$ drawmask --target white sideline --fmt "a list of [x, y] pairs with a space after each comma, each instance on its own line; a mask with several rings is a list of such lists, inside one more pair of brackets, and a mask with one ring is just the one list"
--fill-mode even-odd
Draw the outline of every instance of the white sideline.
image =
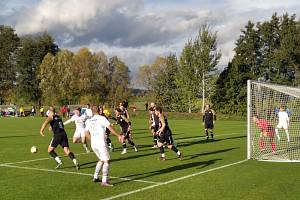
[[[38, 161], [52, 159], [51, 157], [46, 157], [48, 158], [43, 158], [28, 160], [15, 162], [5, 163], [0, 163], [0, 165], [11, 165], [25, 163]], [[198, 139], [203, 139], [198, 136], [198, 137], [189, 138], [183, 139], [179, 139], [177, 141], [175, 137], [175, 140], [177, 142], [186, 141]], [[243, 133], [231, 133], [229, 134], [221, 134], [216, 137], [218, 137], [232, 135], [243, 135]], [[77, 153], [79, 154], [75, 154], [75, 156], [79, 155], [90, 154], [88, 153]], [[63, 156], [66, 157], [66, 155]], [[91, 153], [93, 153], [92, 151]]]
[[[45, 169], [39, 168], [26, 167], [10, 165], [6, 164], [0, 164], [0, 167], [16, 168], [21, 169], [32, 170], [41, 171], [50, 172], [61, 173], [68, 174], [81, 175], [88, 176], [92, 177], [93, 175], [94, 174], [89, 174], [85, 173], [77, 172], [66, 171], [58, 170]], [[149, 181], [134, 179], [125, 178], [117, 177], [110, 176], [111, 179], [117, 179], [130, 181], [146, 183], [153, 184], [161, 184], [161, 182], [157, 182]]]
[[109, 200], [118, 198], [130, 195], [136, 193], [151, 189], [156, 187], [164, 185], [175, 182], [189, 178], [195, 176], [202, 174], [208, 173], [209, 172], [214, 171], [228, 167], [239, 164], [246, 162], [248, 160], [243, 160], [229, 164], [214, 168], [199, 172], [195, 173], [185, 176], [170, 180], [165, 182], [159, 183], [155, 185], [153, 185], [139, 189], [128, 192], [113, 196], [103, 199], [101, 200]]

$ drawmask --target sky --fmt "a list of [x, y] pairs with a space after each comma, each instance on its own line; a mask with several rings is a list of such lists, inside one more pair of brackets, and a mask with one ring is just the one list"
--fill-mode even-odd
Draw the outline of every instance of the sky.
[[197, 35], [200, 26], [205, 23], [209, 24], [214, 32], [218, 32], [218, 47], [223, 54], [218, 67], [221, 71], [234, 56], [235, 42], [238, 38], [243, 28], [249, 20], [255, 22], [269, 20], [275, 11], [280, 15], [286, 13], [295, 14], [298, 20], [300, 16], [300, 0], [294, 0], [0, 0], [0, 24], [12, 26], [19, 36], [30, 34], [35, 34], [47, 31], [53, 36], [60, 49], [68, 49], [75, 52], [82, 47], [87, 47], [93, 52], [104, 51], [109, 57], [118, 56], [128, 65], [134, 81], [138, 68], [145, 64], [151, 64], [157, 56], [164, 56], [174, 52], [179, 57], [186, 42]]

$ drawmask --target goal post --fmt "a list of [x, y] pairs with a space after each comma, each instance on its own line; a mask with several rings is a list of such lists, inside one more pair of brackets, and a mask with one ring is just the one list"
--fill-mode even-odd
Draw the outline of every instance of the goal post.
[[291, 87], [287, 86], [253, 81], [248, 80], [247, 85], [247, 159], [252, 159], [256, 160], [280, 162], [300, 162], [300, 88]]

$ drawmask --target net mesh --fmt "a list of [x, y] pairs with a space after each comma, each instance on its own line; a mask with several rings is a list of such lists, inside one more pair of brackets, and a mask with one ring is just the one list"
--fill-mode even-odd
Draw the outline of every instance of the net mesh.
[[[291, 162], [300, 162], [300, 89], [286, 86], [263, 83], [255, 82], [251, 82], [250, 87], [250, 98], [248, 98], [248, 105], [250, 102], [250, 114], [247, 116], [251, 118], [249, 126], [250, 126], [248, 136], [250, 136], [250, 157], [257, 160]], [[280, 116], [286, 116], [284, 117], [278, 117]]]

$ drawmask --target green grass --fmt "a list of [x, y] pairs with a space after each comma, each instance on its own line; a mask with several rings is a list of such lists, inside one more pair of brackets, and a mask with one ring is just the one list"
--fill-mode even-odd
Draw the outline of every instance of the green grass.
[[[170, 126], [180, 149], [184, 154], [184, 160], [179, 161], [174, 152], [166, 150], [167, 161], [158, 161], [159, 153], [158, 149], [151, 149], [152, 141], [148, 128], [146, 117], [133, 118], [134, 142], [139, 145], [139, 152], [134, 152], [132, 148], [128, 147], [128, 154], [120, 155], [121, 145], [111, 136], [117, 149], [111, 155], [111, 165], [110, 176], [121, 178], [112, 178], [111, 182], [116, 186], [109, 188], [104, 188], [91, 181], [97, 159], [93, 153], [85, 154], [80, 144], [70, 144], [72, 150], [76, 155], [81, 165], [81, 170], [77, 172], [67, 157], [62, 158], [64, 164], [60, 170], [54, 170], [55, 162], [47, 155], [47, 147], [51, 139], [51, 135], [48, 131], [44, 138], [38, 134], [43, 118], [0, 118], [0, 163], [15, 163], [8, 166], [0, 166], [0, 200], [13, 199], [65, 199], [86, 199], [97, 200], [110, 197], [144, 188], [145, 190], [126, 195], [117, 199], [229, 199], [260, 199], [264, 200], [295, 199], [300, 199], [300, 165], [296, 163], [278, 163], [249, 161], [219, 169], [217, 168], [246, 159], [246, 123], [242, 121], [217, 121], [216, 128], [216, 140], [212, 142], [204, 141], [202, 126], [199, 119], [187, 120], [169, 119]], [[66, 126], [69, 138], [73, 136], [74, 126]], [[32, 154], [28, 151], [35, 144], [39, 149], [38, 154]], [[202, 172], [206, 172], [188, 178], [173, 182], [173, 180]], [[59, 155], [63, 155], [61, 147], [57, 151]], [[30, 162], [16, 163], [14, 162], [36, 160]], [[37, 171], [43, 169], [52, 171]], [[138, 180], [149, 182], [138, 182]], [[35, 159], [46, 158], [41, 160]]]

